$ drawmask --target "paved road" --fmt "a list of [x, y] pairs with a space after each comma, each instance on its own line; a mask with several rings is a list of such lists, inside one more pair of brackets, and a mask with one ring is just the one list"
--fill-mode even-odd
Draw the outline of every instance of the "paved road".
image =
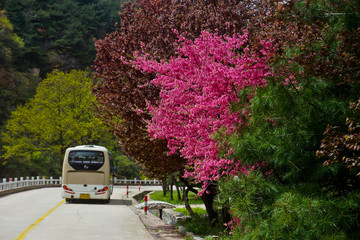
[[[129, 206], [129, 201], [126, 197], [126, 187], [122, 186], [116, 186], [109, 204], [96, 204], [87, 202], [77, 203], [63, 203], [60, 194], [60, 188], [48, 188], [26, 191], [10, 195], [0, 198], [0, 240], [7, 240], [17, 239], [18, 236], [25, 236], [18, 239], [33, 240], [50, 240], [65, 239], [70, 240], [74, 239], [79, 240], [106, 239], [133, 240], [153, 240], [153, 238], [145, 228], [137, 215], [133, 212]], [[160, 189], [160, 187], [143, 186], [141, 190]], [[140, 191], [135, 187], [129, 191], [136, 192]]]

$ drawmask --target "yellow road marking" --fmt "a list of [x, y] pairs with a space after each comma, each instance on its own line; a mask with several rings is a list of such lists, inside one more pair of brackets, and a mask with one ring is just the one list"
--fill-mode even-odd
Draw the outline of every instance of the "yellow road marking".
[[52, 212], [62, 204], [65, 202], [65, 199], [60, 202], [53, 208], [51, 209], [47, 212], [41, 217], [34, 222], [28, 227], [19, 235], [13, 240], [21, 240], [33, 229], [42, 221]]

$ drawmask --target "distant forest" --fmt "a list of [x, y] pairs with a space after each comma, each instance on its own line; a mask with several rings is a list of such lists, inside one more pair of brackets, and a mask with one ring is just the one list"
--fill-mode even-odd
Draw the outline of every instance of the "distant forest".
[[93, 40], [95, 38], [103, 38], [105, 34], [114, 31], [115, 27], [115, 23], [119, 21], [118, 13], [123, 1], [119, 0], [67, 0], [61, 1], [49, 0], [45, 1], [41, 0], [3, 0], [2, 7], [6, 10], [6, 15], [13, 26], [14, 31], [24, 42], [24, 48], [22, 52], [21, 57], [16, 59], [16, 66], [21, 69], [34, 68], [39, 68], [42, 75], [52, 69], [68, 70], [73, 69], [83, 68], [91, 65], [96, 53]]
[[[106, 34], [114, 31], [116, 23], [120, 21], [119, 13], [124, 0], [64, 0], [60, 1], [50, 0], [0, 0], [0, 135], [4, 132], [7, 121], [17, 106], [24, 104], [34, 96], [38, 84], [51, 72], [56, 69], [65, 72], [69, 72], [73, 69], [85, 69], [91, 67], [96, 55], [94, 44], [94, 39], [103, 39]], [[0, 174], [4, 164], [2, 143], [0, 141]]]
[[23, 102], [34, 93], [35, 87], [40, 80], [35, 77], [43, 77], [54, 69], [58, 69], [67, 72], [73, 69], [82, 69], [91, 66], [96, 54], [94, 43], [94, 38], [98, 39], [103, 38], [106, 34], [115, 30], [115, 23], [120, 21], [118, 14], [123, 0], [66, 0], [62, 1], [48, 0], [0, 0], [1, 18], [0, 28], [1, 34], [1, 54], [0, 58], [1, 68], [0, 72], [1, 100], [0, 125], [3, 125], [10, 112], [19, 104]]

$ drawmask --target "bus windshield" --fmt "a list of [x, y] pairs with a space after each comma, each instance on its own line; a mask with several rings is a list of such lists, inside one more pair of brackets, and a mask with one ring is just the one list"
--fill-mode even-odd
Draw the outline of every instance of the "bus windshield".
[[72, 167], [76, 170], [97, 170], [103, 166], [104, 162], [104, 153], [100, 151], [82, 150], [72, 150], [74, 151], [70, 151], [68, 159], [68, 161], [71, 167]]

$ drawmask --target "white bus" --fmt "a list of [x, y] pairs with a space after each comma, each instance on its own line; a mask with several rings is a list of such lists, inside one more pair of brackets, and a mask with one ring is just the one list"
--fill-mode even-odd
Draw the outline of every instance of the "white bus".
[[70, 148], [66, 150], [63, 163], [62, 176], [62, 190], [61, 194], [63, 199], [64, 197], [68, 203], [75, 199], [96, 199], [103, 200], [106, 202], [110, 202], [110, 197], [113, 191], [113, 173], [114, 169], [111, 154], [105, 147], [92, 145], [83, 145]]

